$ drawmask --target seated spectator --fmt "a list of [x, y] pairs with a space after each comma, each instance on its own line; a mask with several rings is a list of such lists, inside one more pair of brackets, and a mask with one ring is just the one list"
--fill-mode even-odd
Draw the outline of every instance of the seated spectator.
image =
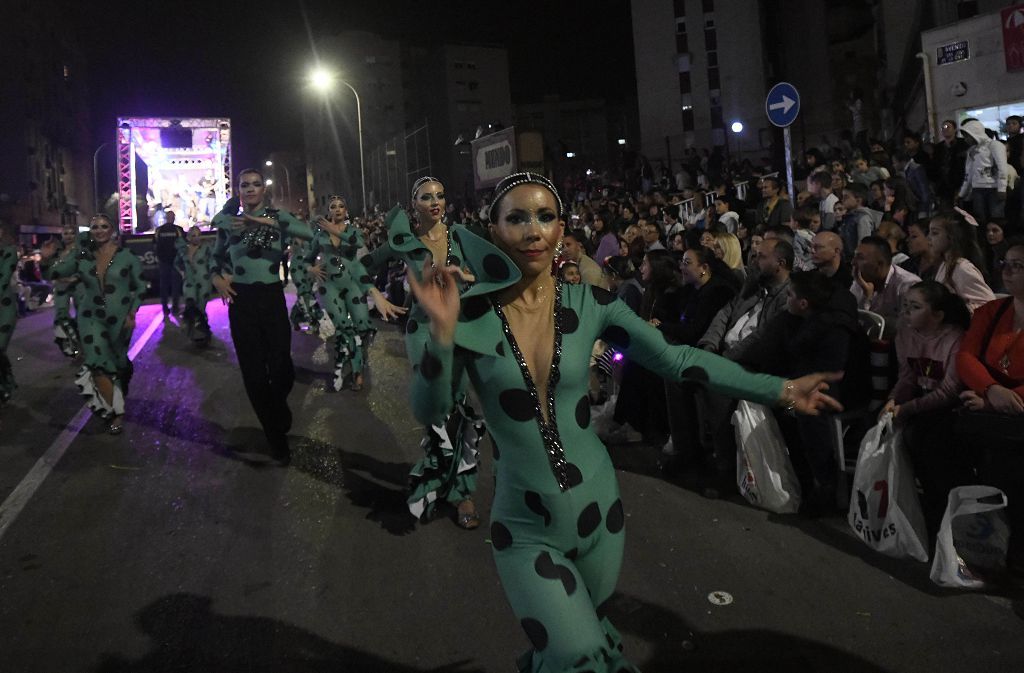
[[604, 287], [604, 280], [599, 265], [585, 253], [584, 246], [587, 236], [580, 230], [567, 230], [563, 236], [563, 245], [562, 256], [566, 259], [576, 263], [583, 283], [589, 284], [598, 287]]
[[[814, 371], [845, 371], [842, 382], [832, 386], [830, 392], [849, 408], [855, 408], [866, 403], [871, 394], [867, 339], [858, 321], [855, 302], [847, 289], [835, 286], [829, 278], [817, 271], [791, 273], [786, 310], [768, 325], [764, 336], [748, 349], [740, 362], [756, 370], [790, 378]], [[807, 512], [834, 509], [837, 495], [837, 470], [831, 434], [831, 420], [825, 416], [802, 416], [795, 418], [780, 414], [779, 419], [797, 474], [800, 479]]]
[[871, 311], [884, 317], [886, 322], [883, 337], [888, 340], [895, 335], [898, 325], [905, 293], [911, 286], [921, 282], [919, 277], [893, 264], [889, 243], [882, 238], [877, 236], [870, 236], [863, 239], [857, 247], [853, 259], [854, 281], [849, 289], [857, 301], [858, 308]]
[[666, 250], [665, 246], [661, 241], [661, 233], [659, 228], [654, 222], [644, 222], [641, 230], [645, 246], [645, 251], [648, 252], [655, 250]]
[[1024, 495], [1021, 478], [1024, 473], [1024, 450], [1019, 439], [1024, 425], [1024, 341], [1020, 338], [1024, 325], [1024, 239], [1013, 239], [1009, 243], [1002, 267], [1003, 284], [1011, 297], [992, 301], [976, 310], [957, 356], [957, 372], [968, 390], [962, 396], [968, 410], [993, 412], [974, 419], [964, 418], [965, 426], [981, 429], [969, 435], [955, 437], [954, 443], [964, 448], [970, 447], [973, 463], [979, 467], [978, 480], [1001, 488], [1008, 495], [1011, 530], [1018, 532], [1011, 536], [1007, 562], [1012, 572], [1019, 574], [1024, 567], [1024, 538], [1019, 531], [1024, 530]]
[[1008, 246], [1005, 233], [1006, 229], [1006, 221], [1001, 218], [993, 218], [987, 223], [985, 237], [986, 243], [983, 247], [983, 254], [985, 265], [986, 282], [996, 292], [1006, 292], [1002, 282], [1001, 264]]
[[615, 232], [608, 227], [606, 214], [601, 213], [594, 215], [591, 227], [591, 235], [590, 240], [595, 249], [594, 259], [599, 266], [603, 266], [607, 258], [618, 254], [618, 238]]
[[872, 209], [885, 212], [886, 208], [885, 180], [875, 180], [869, 187], [869, 192], [867, 206]]
[[615, 293], [617, 297], [625, 302], [639, 316], [643, 297], [643, 288], [636, 277], [637, 273], [634, 264], [628, 256], [617, 256], [608, 259], [604, 268], [605, 277], [609, 290]]
[[676, 234], [685, 232], [686, 228], [680, 218], [680, 209], [678, 205], [668, 205], [661, 211], [664, 224], [664, 228], [666, 236], [670, 237]]
[[734, 277], [735, 283], [730, 283], [736, 287], [741, 286], [746, 278], [746, 271], [743, 263], [739, 240], [735, 235], [725, 232], [721, 232], [714, 235], [714, 243], [712, 249], [715, 258], [721, 261], [731, 272]]
[[935, 274], [935, 279], [948, 287], [965, 301], [972, 312], [982, 305], [995, 298], [993, 292], [986, 283], [979, 267], [983, 265], [981, 253], [972, 227], [962, 220], [953, 215], [939, 215], [930, 220], [928, 232], [928, 238], [932, 251], [940, 261]]
[[928, 237], [928, 223], [916, 222], [907, 227], [906, 249], [909, 258], [901, 264], [902, 268], [914, 273], [924, 280], [933, 279], [936, 271], [941, 261], [940, 257], [932, 249]]
[[558, 265], [558, 273], [559, 279], [566, 283], [576, 285], [580, 284], [582, 281], [579, 266], [576, 262], [564, 258]]
[[877, 234], [889, 244], [892, 256], [892, 262], [893, 264], [902, 266], [904, 262], [910, 259], [908, 255], [902, 251], [903, 243], [906, 239], [906, 233], [902, 227], [896, 222], [892, 220], [884, 220], [880, 223]]
[[893, 220], [905, 226], [911, 222], [916, 221], [919, 208], [917, 196], [912, 192], [906, 180], [900, 176], [893, 176], [884, 181], [883, 188], [885, 200], [883, 216]]
[[840, 199], [832, 190], [832, 176], [830, 172], [824, 171], [813, 173], [808, 180], [808, 188], [812, 195], [820, 200], [818, 204], [820, 218], [819, 223], [819, 229], [811, 229], [816, 233], [820, 228], [831, 232], [835, 227], [835, 221], [834, 208]]
[[959, 394], [962, 388], [956, 369], [956, 359], [964, 333], [971, 319], [963, 300], [943, 285], [934, 281], [923, 281], [912, 286], [907, 292], [904, 308], [904, 323], [897, 334], [895, 344], [899, 376], [882, 412], [892, 412], [897, 423], [904, 427], [904, 442], [913, 460], [915, 474], [924, 488], [923, 508], [930, 533], [935, 534], [945, 509], [948, 492], [957, 482], [971, 474], [971, 467], [958, 457], [959, 450], [952, 449], [949, 439], [953, 429], [952, 408], [959, 405]]
[[851, 265], [843, 259], [843, 241], [835, 232], [819, 232], [814, 238], [811, 245], [812, 259], [816, 270], [832, 280], [835, 286], [847, 291], [853, 281]]

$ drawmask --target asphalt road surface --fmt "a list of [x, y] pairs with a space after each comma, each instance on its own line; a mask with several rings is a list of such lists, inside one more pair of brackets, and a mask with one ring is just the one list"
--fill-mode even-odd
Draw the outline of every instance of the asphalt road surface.
[[[0, 452], [0, 672], [293, 672], [511, 672], [528, 643], [505, 600], [491, 558], [487, 527], [463, 532], [448, 517], [418, 525], [403, 505], [406, 472], [418, 455], [420, 431], [407, 406], [408, 368], [399, 331], [384, 325], [371, 349], [368, 384], [361, 393], [331, 393], [319, 339], [298, 333], [292, 340], [299, 381], [290, 399], [295, 416], [292, 466], [284, 470], [257, 460], [266, 448], [241, 384], [223, 305], [209, 303], [215, 339], [205, 351], [192, 347], [175, 321], [161, 321], [159, 305], [144, 305], [137, 318], [135, 367], [124, 435], [113, 437], [84, 413], [73, 384], [75, 367], [52, 343], [50, 309], [20, 320], [9, 352], [21, 387], [2, 413]], [[685, 482], [666, 481], [658, 471], [656, 450], [638, 444], [612, 447], [627, 513], [627, 550], [612, 617], [624, 637], [627, 654], [645, 671], [923, 671], [1024, 671], [1020, 596], [946, 591], [928, 581], [928, 565], [875, 555], [848, 531], [842, 518], [808, 520], [759, 512], [738, 499], [706, 500]], [[491, 499], [490, 445], [485, 442], [478, 505], [486, 518]]]

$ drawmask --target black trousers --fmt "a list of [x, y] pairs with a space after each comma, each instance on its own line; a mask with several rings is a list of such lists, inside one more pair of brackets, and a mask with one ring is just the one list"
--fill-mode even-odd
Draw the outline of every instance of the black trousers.
[[161, 261], [159, 264], [159, 275], [160, 293], [162, 306], [165, 312], [168, 311], [168, 300], [172, 298], [172, 308], [176, 311], [178, 307], [181, 295], [182, 287], [182, 280], [180, 275], [175, 269], [173, 263], [166, 263]]
[[287, 434], [291, 427], [292, 416], [286, 400], [294, 384], [295, 374], [290, 350], [291, 342], [291, 331], [282, 284], [244, 284], [234, 283], [233, 288], [237, 293], [229, 307], [230, 330], [247, 395], [268, 438]]

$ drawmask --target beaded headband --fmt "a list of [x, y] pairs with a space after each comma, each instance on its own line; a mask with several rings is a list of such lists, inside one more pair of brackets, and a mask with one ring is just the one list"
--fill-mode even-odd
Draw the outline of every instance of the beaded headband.
[[558, 217], [564, 217], [564, 207], [560, 196], [555, 186], [549, 179], [542, 175], [529, 172], [520, 172], [508, 176], [502, 179], [495, 188], [488, 213], [489, 222], [496, 222], [497, 207], [501, 199], [510, 191], [516, 187], [526, 184], [535, 184], [543, 187], [551, 192], [554, 196], [558, 205]]
[[429, 182], [436, 182], [439, 184], [443, 184], [440, 180], [434, 177], [430, 176], [424, 176], [419, 178], [413, 183], [411, 191], [411, 199], [415, 201], [416, 193], [421, 186]]
[[327, 203], [329, 204], [334, 201], [337, 200], [341, 201], [347, 205], [347, 202], [345, 198], [336, 194], [332, 194], [327, 196]]

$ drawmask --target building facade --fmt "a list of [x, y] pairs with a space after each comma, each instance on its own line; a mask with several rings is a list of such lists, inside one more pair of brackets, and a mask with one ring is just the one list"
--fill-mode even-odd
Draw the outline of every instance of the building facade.
[[6, 74], [0, 80], [0, 169], [0, 219], [14, 225], [24, 238], [34, 234], [57, 233], [64, 223], [84, 224], [88, 213], [94, 210], [92, 148], [90, 144], [89, 110], [85, 60], [70, 29], [59, 21], [59, 6], [51, 0], [6, 2], [4, 19], [0, 24], [0, 55]]

